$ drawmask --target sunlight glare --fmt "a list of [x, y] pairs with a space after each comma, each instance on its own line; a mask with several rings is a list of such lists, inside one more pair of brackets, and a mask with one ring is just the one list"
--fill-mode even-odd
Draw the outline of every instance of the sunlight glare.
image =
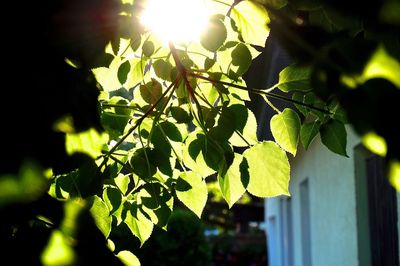
[[179, 42], [186, 42], [199, 39], [202, 32], [207, 26], [209, 14], [204, 0], [148, 0], [144, 11], [140, 19], [142, 24], [147, 27], [161, 39], [166, 42], [170, 41]]

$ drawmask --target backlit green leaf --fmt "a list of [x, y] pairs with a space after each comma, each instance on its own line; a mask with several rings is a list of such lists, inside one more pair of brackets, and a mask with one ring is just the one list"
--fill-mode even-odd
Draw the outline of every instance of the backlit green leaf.
[[131, 68], [130, 62], [127, 60], [119, 66], [117, 74], [118, 75], [118, 79], [121, 85], [123, 85], [127, 80], [129, 72]]
[[307, 150], [310, 144], [314, 139], [319, 132], [321, 124], [319, 121], [315, 121], [308, 123], [304, 123], [301, 127], [300, 133], [300, 137], [303, 147]]
[[146, 40], [143, 44], [142, 48], [143, 54], [147, 57], [149, 57], [154, 53], [155, 49], [154, 43], [152, 41]]
[[148, 183], [143, 187], [145, 188], [140, 191], [139, 195], [143, 204], [143, 209], [150, 217], [152, 222], [160, 227], [164, 227], [167, 223], [170, 216], [172, 212], [173, 202], [173, 198], [168, 190], [159, 183], [157, 182], [152, 183]]
[[124, 251], [120, 251], [116, 256], [123, 262], [125, 266], [139, 266], [141, 265], [139, 260], [134, 254], [127, 250], [122, 250]]
[[46, 266], [63, 265], [75, 265], [75, 259], [76, 259], [74, 250], [70, 244], [70, 240], [68, 236], [66, 236], [59, 230], [53, 230], [48, 241], [48, 242], [41, 255], [41, 261], [42, 265]]
[[251, 110], [242, 105], [236, 104], [228, 107], [235, 115], [235, 131], [231, 137], [230, 136], [229, 141], [233, 146], [242, 147], [246, 147], [250, 144], [251, 145], [258, 143], [257, 134], [257, 122], [255, 116]]
[[170, 110], [172, 116], [176, 121], [178, 123], [189, 123], [191, 120], [191, 116], [190, 118], [189, 112], [188, 112], [184, 109], [180, 107], [171, 107]]
[[120, 206], [122, 202], [122, 195], [121, 193], [117, 188], [113, 187], [109, 186], [111, 187], [107, 187], [103, 192], [103, 199], [107, 206], [110, 211], [110, 215], [114, 213]]
[[114, 181], [117, 186], [122, 193], [125, 194], [127, 192], [129, 183], [130, 183], [130, 179], [129, 176], [121, 174], [119, 174], [115, 179], [114, 177]]
[[236, 66], [245, 66], [245, 68], [249, 68], [247, 67], [250, 66], [252, 60], [252, 56], [250, 52], [250, 51], [245, 44], [241, 43], [239, 43], [233, 50], [231, 56], [232, 54], [232, 64]]
[[179, 178], [177, 179], [176, 190], [176, 194], [179, 200], [183, 203], [200, 218], [206, 203], [208, 195], [207, 187], [206, 183], [201, 176], [193, 172], [185, 172], [180, 174]]
[[272, 134], [277, 143], [284, 149], [294, 155], [296, 154], [299, 137], [301, 124], [300, 119], [297, 113], [291, 109], [287, 108], [281, 113], [274, 115], [270, 121], [270, 125]]
[[244, 41], [247, 43], [257, 45], [263, 47], [267, 38], [269, 34], [269, 29], [267, 25], [270, 20], [267, 12], [263, 6], [259, 4], [252, 1], [245, 0], [234, 6], [231, 13], [231, 17], [236, 23], [236, 25], [240, 32]]
[[389, 179], [390, 183], [397, 191], [398, 193], [400, 190], [400, 163], [398, 160], [394, 159], [389, 163]]
[[66, 136], [66, 149], [68, 154], [71, 155], [77, 152], [85, 153], [89, 155], [94, 159], [101, 155], [101, 151], [103, 146], [107, 143], [108, 139], [107, 134], [103, 133], [98, 133], [95, 129], [91, 128], [86, 131], [79, 133], [68, 133]]
[[33, 201], [40, 197], [46, 191], [48, 184], [46, 179], [43, 174], [43, 170], [39, 168], [39, 166], [34, 164], [30, 162], [22, 163], [18, 174], [16, 175], [8, 174], [10, 175], [0, 175], [0, 207], [10, 204], [21, 203]]
[[383, 46], [379, 46], [372, 56], [371, 58], [365, 67], [364, 71], [362, 76], [363, 80], [366, 80], [374, 78], [383, 78], [387, 79], [400, 88], [400, 75], [399, 77], [400, 69], [400, 62], [393, 57], [387, 53]]
[[124, 221], [125, 223], [134, 235], [140, 240], [141, 244], [142, 245], [143, 245], [145, 241], [149, 238], [153, 230], [153, 225], [152, 221], [147, 218], [142, 212], [138, 206], [134, 203], [133, 202], [130, 209], [126, 214], [126, 216]]
[[205, 140], [204, 134], [195, 131], [195, 132], [190, 133], [185, 141], [185, 144], [182, 151], [183, 155], [183, 161], [186, 167], [190, 168], [194, 172], [198, 173], [204, 178], [216, 172], [217, 171], [209, 167], [204, 159], [203, 152], [204, 142], [204, 138]]
[[110, 136], [111, 139], [114, 139], [123, 134], [123, 133], [128, 122], [130, 118], [130, 116], [118, 114], [116, 114], [112, 112], [102, 112], [101, 117], [101, 122], [103, 126], [107, 132]]
[[162, 60], [158, 60], [153, 63], [153, 68], [156, 75], [161, 79], [171, 81], [171, 72], [173, 67], [171, 63], [168, 61]]
[[225, 41], [227, 37], [227, 31], [223, 22], [218, 19], [213, 18], [215, 19], [210, 19], [207, 31], [204, 32], [201, 37], [201, 43], [204, 48], [210, 51], [214, 52], [218, 50], [222, 45]]
[[95, 223], [100, 230], [104, 235], [107, 239], [111, 231], [111, 228], [112, 218], [109, 214], [109, 210], [106, 203], [103, 201], [97, 196], [93, 196], [92, 201], [93, 199], [92, 207], [91, 205], [90, 211], [94, 219]]
[[281, 71], [279, 75], [279, 79], [278, 88], [284, 92], [295, 91], [308, 91], [312, 89], [310, 82], [311, 70], [309, 67], [301, 66], [294, 64], [292, 64]]
[[290, 175], [290, 167], [288, 159], [285, 152], [275, 143], [271, 141], [267, 141], [255, 145], [244, 152], [243, 155], [247, 162], [249, 175], [249, 182], [247, 186], [247, 191], [252, 194], [259, 197], [271, 197], [281, 195], [290, 195], [288, 190]]
[[347, 136], [346, 130], [343, 123], [340, 122], [336, 120], [329, 120], [329, 121], [321, 126], [320, 132], [322, 143], [331, 151], [344, 156], [348, 157], [346, 152]]
[[140, 94], [144, 101], [145, 101], [150, 104], [155, 104], [157, 101], [162, 95], [162, 86], [157, 80], [153, 79], [149, 82], [144, 85], [140, 85]]
[[218, 180], [221, 191], [224, 198], [231, 208], [235, 202], [241, 197], [246, 190], [242, 182], [241, 177], [240, 165], [243, 160], [243, 156], [239, 154], [235, 154], [235, 156], [232, 164], [226, 172], [226, 173], [222, 175], [218, 175]]
[[130, 161], [130, 163], [135, 174], [139, 176], [140, 178], [144, 179], [148, 179], [152, 177], [156, 172], [157, 171], [156, 166], [152, 164], [150, 160], [150, 156], [151, 150], [148, 148], [141, 148], [137, 150], [136, 150]]

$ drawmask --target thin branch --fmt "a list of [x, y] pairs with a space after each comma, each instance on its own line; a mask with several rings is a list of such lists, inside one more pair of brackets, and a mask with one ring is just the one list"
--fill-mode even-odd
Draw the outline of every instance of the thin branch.
[[243, 86], [231, 83], [218, 80], [215, 80], [192, 72], [188, 72], [187, 74], [194, 77], [201, 79], [206, 80], [212, 83], [217, 83], [233, 87], [238, 89], [245, 90], [251, 93], [261, 95], [265, 95], [265, 96], [281, 100], [287, 102], [296, 104], [307, 107], [311, 109], [319, 111], [323, 113], [331, 115], [332, 113], [328, 110], [324, 109], [305, 103], [277, 94], [265, 91], [260, 89], [250, 88]]
[[[204, 121], [201, 109], [201, 106], [194, 94], [194, 90], [187, 77], [188, 77], [188, 73], [186, 69], [180, 60], [179, 55], [178, 57], [177, 51], [173, 43], [169, 41], [169, 46], [174, 60], [179, 73], [182, 77], [184, 81], [186, 88], [189, 93], [190, 97], [194, 102], [198, 110], [198, 120], [196, 117], [193, 112], [193, 114], [194, 118], [198, 121], [204, 132], [207, 132], [206, 128], [203, 124], [203, 120]], [[191, 106], [191, 101], [189, 101], [189, 102]]]

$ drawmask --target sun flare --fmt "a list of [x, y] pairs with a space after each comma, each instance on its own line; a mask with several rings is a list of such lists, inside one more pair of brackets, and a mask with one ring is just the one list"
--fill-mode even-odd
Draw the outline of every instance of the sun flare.
[[141, 16], [141, 23], [148, 28], [161, 39], [166, 42], [172, 41], [177, 42], [186, 42], [199, 39], [202, 32], [207, 26], [209, 13], [204, 0], [147, 0], [145, 9]]

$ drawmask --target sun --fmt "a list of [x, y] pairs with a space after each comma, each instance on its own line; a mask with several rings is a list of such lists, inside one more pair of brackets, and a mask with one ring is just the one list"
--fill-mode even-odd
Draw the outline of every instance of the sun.
[[141, 16], [140, 20], [142, 24], [150, 29], [155, 34], [165, 42], [184, 42], [195, 41], [199, 39], [202, 32], [206, 29], [208, 22], [209, 12], [206, 5], [205, 0], [147, 0], [147, 1], [144, 11]]

